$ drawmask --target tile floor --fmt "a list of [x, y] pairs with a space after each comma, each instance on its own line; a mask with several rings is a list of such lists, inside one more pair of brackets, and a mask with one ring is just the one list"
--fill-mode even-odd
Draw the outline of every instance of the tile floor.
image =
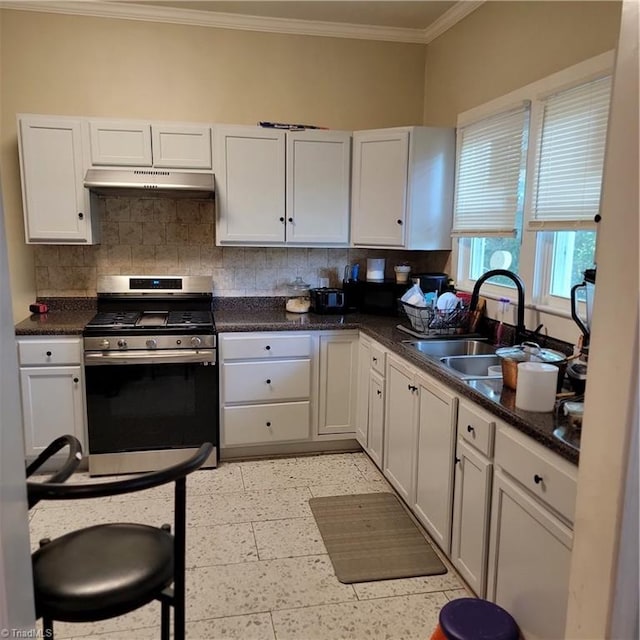
[[[191, 640], [238, 639], [242, 640], [427, 639], [436, 624], [438, 611], [448, 600], [468, 595], [460, 578], [444, 559], [450, 571], [445, 575], [344, 585], [337, 580], [308, 503], [309, 497], [393, 490], [364, 453], [354, 453], [223, 463], [215, 470], [200, 470], [187, 478], [187, 637]], [[157, 525], [172, 521], [172, 484], [136, 494], [72, 503], [42, 502], [31, 511], [31, 537], [33, 549], [42, 537], [55, 537], [70, 530], [101, 522], [128, 521]], [[56, 638], [84, 638], [118, 640], [159, 638], [159, 604], [153, 603], [130, 614], [94, 624], [56, 623]], [[88, 481], [87, 474], [75, 474], [73, 481]]]

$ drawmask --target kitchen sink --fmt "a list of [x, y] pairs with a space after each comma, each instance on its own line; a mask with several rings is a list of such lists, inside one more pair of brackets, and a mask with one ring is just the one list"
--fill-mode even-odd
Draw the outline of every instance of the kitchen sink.
[[[488, 366], [500, 365], [500, 359], [494, 354], [489, 355], [467, 355], [443, 357], [439, 359], [443, 365], [462, 377], [466, 378], [489, 377]], [[499, 373], [492, 376], [499, 379]]]
[[429, 356], [435, 358], [440, 358], [452, 356], [471, 356], [489, 354], [495, 354], [495, 347], [481, 340], [469, 339], [434, 340], [425, 339], [423, 340], [407, 340], [402, 342], [415, 349], [423, 355]]

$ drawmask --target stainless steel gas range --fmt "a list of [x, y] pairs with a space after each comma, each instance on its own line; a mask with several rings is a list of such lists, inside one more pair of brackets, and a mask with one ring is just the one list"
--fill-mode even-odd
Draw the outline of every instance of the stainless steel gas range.
[[163, 468], [187, 457], [204, 442], [212, 442], [216, 447], [206, 466], [216, 466], [218, 439], [218, 376], [215, 326], [212, 313], [212, 280], [206, 276], [105, 276], [98, 279], [98, 312], [83, 331], [88, 427], [89, 471], [93, 475], [141, 472]]

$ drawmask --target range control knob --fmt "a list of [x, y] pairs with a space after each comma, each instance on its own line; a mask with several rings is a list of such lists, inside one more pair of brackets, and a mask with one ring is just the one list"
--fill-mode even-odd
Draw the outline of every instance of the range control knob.
[[122, 349], [126, 349], [127, 348], [127, 344], [126, 340], [122, 339], [119, 339], [117, 342], [117, 346]]
[[105, 339], [103, 339], [100, 343], [100, 345], [101, 349], [105, 350], [109, 349], [110, 345], [110, 344], [109, 340]]
[[192, 338], [191, 336], [190, 342], [191, 346], [195, 347], [199, 347], [202, 343], [202, 339], [201, 338], [197, 336], [193, 336]]
[[155, 339], [148, 339], [147, 341], [146, 339], [146, 344], [147, 348], [152, 349], [158, 348], [157, 347], [157, 340]]

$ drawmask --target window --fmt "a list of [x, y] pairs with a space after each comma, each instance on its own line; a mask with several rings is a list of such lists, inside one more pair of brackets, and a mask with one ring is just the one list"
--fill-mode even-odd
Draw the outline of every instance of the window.
[[[612, 52], [584, 62], [459, 116], [456, 182], [453, 231], [457, 286], [470, 290], [478, 278], [488, 270], [502, 268], [518, 273], [525, 282], [528, 303], [557, 314], [568, 315], [571, 286], [583, 281], [583, 271], [594, 266], [596, 239], [594, 217], [599, 209], [611, 86]], [[493, 278], [486, 294], [495, 296], [510, 295], [506, 287], [512, 287], [512, 281]], [[504, 107], [519, 102], [520, 108]]]

